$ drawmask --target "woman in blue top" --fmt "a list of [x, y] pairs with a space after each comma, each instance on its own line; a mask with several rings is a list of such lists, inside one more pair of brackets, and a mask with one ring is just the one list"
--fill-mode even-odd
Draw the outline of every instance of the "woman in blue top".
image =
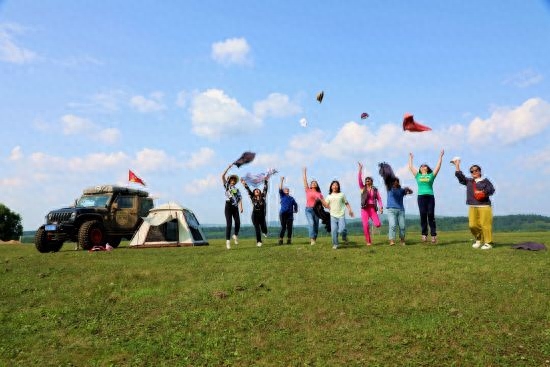
[[409, 168], [416, 180], [418, 189], [418, 193], [417, 200], [419, 209], [421, 226], [422, 241], [426, 243], [428, 234], [428, 226], [429, 226], [431, 238], [431, 242], [435, 244], [437, 240], [437, 235], [435, 217], [435, 200], [433, 188], [434, 181], [441, 167], [444, 150], [442, 149], [440, 153], [438, 161], [434, 170], [424, 163], [417, 169], [413, 164], [413, 153], [409, 153]]
[[285, 179], [284, 175], [281, 179], [279, 189], [280, 202], [281, 204], [279, 215], [280, 219], [281, 227], [278, 244], [282, 245], [285, 234], [285, 230], [287, 234], [287, 244], [291, 244], [291, 241], [293, 229], [293, 215], [298, 212], [298, 205], [294, 198], [290, 195], [289, 188], [283, 186], [283, 185]]
[[391, 186], [387, 188], [386, 213], [388, 217], [389, 235], [390, 244], [392, 247], [395, 243], [397, 225], [399, 228], [401, 244], [405, 246], [405, 209], [403, 203], [403, 199], [405, 195], [414, 193], [409, 187], [402, 188], [399, 179], [395, 178]]

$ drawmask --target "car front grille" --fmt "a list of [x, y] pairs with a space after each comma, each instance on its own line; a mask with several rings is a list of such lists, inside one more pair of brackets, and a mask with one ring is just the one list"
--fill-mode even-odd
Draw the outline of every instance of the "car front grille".
[[67, 221], [71, 216], [72, 212], [53, 212], [48, 215], [48, 223], [61, 223]]

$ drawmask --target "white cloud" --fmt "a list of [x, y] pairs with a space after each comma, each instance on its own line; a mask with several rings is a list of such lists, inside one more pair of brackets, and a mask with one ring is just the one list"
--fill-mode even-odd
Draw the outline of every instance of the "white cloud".
[[548, 147], [520, 158], [516, 160], [516, 164], [527, 168], [532, 169], [538, 172], [543, 172], [550, 175], [550, 148]]
[[122, 167], [127, 165], [128, 159], [127, 155], [123, 152], [105, 153], [96, 153], [87, 155], [83, 157], [78, 157], [68, 158], [50, 155], [42, 152], [35, 152], [30, 155], [29, 160], [34, 170], [40, 171], [45, 170], [49, 171], [56, 170], [64, 172], [93, 172], [108, 171], [113, 169], [113, 167]]
[[184, 185], [184, 192], [187, 194], [196, 195], [205, 192], [221, 185], [221, 180], [219, 176], [212, 175], [208, 175], [207, 177], [200, 179], [196, 179]]
[[23, 158], [23, 154], [22, 150], [20, 146], [17, 146], [13, 148], [9, 157], [9, 160], [14, 161], [18, 161], [22, 159]]
[[195, 96], [192, 101], [190, 109], [192, 121], [192, 129], [194, 133], [200, 136], [217, 139], [226, 134], [243, 133], [262, 126], [262, 122], [239, 104], [238, 101], [226, 95], [223, 90], [215, 89], [210, 89]]
[[255, 156], [254, 161], [250, 164], [254, 167], [258, 167], [258, 173], [265, 171], [271, 168], [279, 169], [283, 166], [285, 162], [285, 158], [275, 153], [271, 154], [260, 153]]
[[85, 133], [94, 130], [97, 126], [89, 120], [72, 114], [68, 114], [61, 117], [61, 121], [63, 128], [63, 133], [66, 135], [73, 135]]
[[162, 111], [166, 108], [162, 101], [164, 95], [160, 92], [154, 92], [150, 94], [149, 98], [139, 95], [131, 97], [130, 105], [138, 111], [142, 113], [146, 113]]
[[526, 69], [506, 79], [503, 83], [505, 85], [512, 85], [521, 88], [526, 88], [530, 86], [538, 84], [543, 81], [544, 78], [543, 75], [531, 69]]
[[169, 169], [173, 168], [178, 166], [177, 161], [173, 158], [168, 156], [165, 151], [147, 148], [146, 148], [136, 153], [136, 157], [132, 165], [136, 169], [142, 172], [148, 172]]
[[94, 94], [85, 102], [69, 102], [68, 107], [81, 111], [104, 112], [111, 113], [119, 110], [123, 100], [125, 99], [125, 92], [118, 90], [111, 90]]
[[191, 156], [187, 162], [184, 163], [185, 167], [192, 169], [204, 166], [210, 163], [215, 155], [215, 151], [213, 149], [206, 147], [202, 147], [197, 151], [191, 154]]
[[117, 152], [113, 153], [96, 153], [90, 154], [84, 157], [76, 157], [68, 159], [65, 166], [73, 172], [82, 172], [105, 171], [113, 170], [113, 168], [121, 168], [128, 160], [128, 156], [122, 152]]
[[217, 62], [226, 65], [234, 64], [245, 65], [251, 65], [250, 55], [249, 57], [250, 47], [245, 38], [232, 38], [212, 44], [211, 57]]
[[120, 138], [121, 134], [119, 130], [115, 128], [108, 128], [101, 130], [97, 133], [96, 138], [98, 140], [104, 143], [109, 144], [115, 144]]
[[514, 143], [527, 138], [538, 135], [550, 125], [550, 104], [539, 98], [533, 98], [526, 101], [520, 106], [514, 109], [505, 107], [497, 108], [486, 120], [477, 117], [471, 122], [468, 128], [468, 138], [471, 143], [488, 143], [494, 141], [498, 143], [509, 144]]
[[63, 133], [66, 135], [84, 135], [94, 140], [109, 144], [114, 144], [120, 139], [120, 131], [115, 128], [109, 128], [103, 129], [88, 119], [71, 114], [62, 116], [61, 121], [63, 128]]
[[302, 112], [302, 110], [299, 105], [290, 101], [288, 96], [283, 94], [277, 93], [271, 93], [265, 100], [259, 101], [254, 104], [254, 114], [260, 118], [264, 119], [263, 118], [271, 116], [276, 117], [283, 117], [290, 116], [298, 114]]
[[14, 40], [14, 35], [22, 33], [24, 28], [16, 24], [0, 24], [0, 61], [3, 61], [11, 63], [20, 64], [28, 63], [32, 61], [36, 58], [36, 54], [30, 50], [17, 45]]

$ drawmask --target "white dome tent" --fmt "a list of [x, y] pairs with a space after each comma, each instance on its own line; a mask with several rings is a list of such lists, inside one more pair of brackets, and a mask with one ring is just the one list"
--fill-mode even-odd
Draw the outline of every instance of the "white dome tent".
[[148, 215], [143, 222], [130, 241], [129, 248], [167, 247], [196, 246], [209, 245], [197, 219], [192, 211], [173, 202], [169, 202], [161, 205], [150, 210]]

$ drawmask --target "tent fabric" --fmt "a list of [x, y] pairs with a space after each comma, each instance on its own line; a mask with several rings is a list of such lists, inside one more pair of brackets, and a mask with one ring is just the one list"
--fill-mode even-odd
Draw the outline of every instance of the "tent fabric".
[[169, 247], [190, 246], [209, 245], [200, 225], [194, 214], [190, 209], [183, 207], [176, 203], [170, 202], [157, 207], [150, 210], [148, 216], [142, 220], [143, 222], [132, 238], [129, 245], [130, 248], [151, 247]]

